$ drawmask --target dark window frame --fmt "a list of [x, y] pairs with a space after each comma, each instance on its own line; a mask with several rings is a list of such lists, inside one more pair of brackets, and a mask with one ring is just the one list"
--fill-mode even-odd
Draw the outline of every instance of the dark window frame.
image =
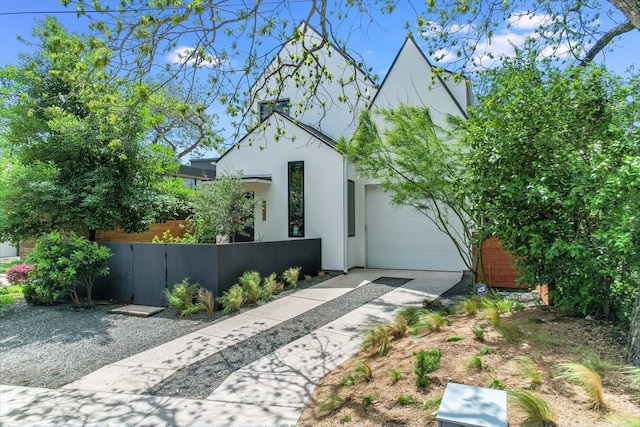
[[356, 234], [356, 214], [355, 191], [355, 181], [351, 180], [347, 180], [347, 219], [348, 237], [354, 237]]
[[290, 101], [287, 97], [286, 99], [280, 99], [273, 101], [263, 101], [259, 102], [259, 121], [262, 122], [267, 117], [274, 111], [279, 111], [287, 115], [289, 115]]
[[[305, 214], [304, 185], [304, 161], [293, 161], [288, 163], [288, 236], [298, 238], [305, 237], [305, 222], [304, 218]], [[299, 203], [296, 203], [295, 194], [296, 188], [292, 188], [295, 168], [300, 168], [300, 181], [298, 184], [299, 190]]]

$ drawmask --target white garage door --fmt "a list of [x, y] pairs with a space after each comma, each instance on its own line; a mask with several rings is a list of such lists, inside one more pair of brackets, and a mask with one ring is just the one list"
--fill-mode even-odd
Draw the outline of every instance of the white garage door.
[[395, 207], [390, 204], [390, 198], [388, 194], [384, 193], [378, 185], [366, 185], [366, 244], [367, 268], [378, 268], [447, 271], [461, 271], [465, 269], [461, 258], [448, 236], [438, 230], [432, 222], [424, 215], [409, 207]]

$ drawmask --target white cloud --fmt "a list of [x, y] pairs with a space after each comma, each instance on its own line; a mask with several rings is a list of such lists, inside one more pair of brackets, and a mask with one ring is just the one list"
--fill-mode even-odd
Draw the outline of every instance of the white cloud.
[[213, 56], [205, 53], [203, 56], [199, 55], [195, 52], [195, 48], [187, 46], [179, 46], [169, 53], [166, 57], [167, 62], [181, 65], [185, 64], [202, 67], [218, 67], [222, 62], [217, 58]]
[[544, 14], [536, 14], [535, 12], [522, 11], [518, 12], [514, 12], [508, 19], [508, 23], [513, 27], [517, 29], [524, 30], [533, 30], [538, 28], [541, 26], [551, 23], [553, 19], [552, 15]]
[[438, 62], [447, 63], [455, 61], [457, 59], [456, 55], [449, 50], [447, 49], [439, 49], [433, 53], [433, 58]]

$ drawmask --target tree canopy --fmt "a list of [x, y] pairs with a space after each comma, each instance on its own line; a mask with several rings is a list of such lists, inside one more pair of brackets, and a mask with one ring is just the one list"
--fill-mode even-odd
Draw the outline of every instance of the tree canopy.
[[144, 101], [146, 87], [110, 80], [104, 69], [109, 60], [109, 50], [96, 38], [86, 39], [76, 34], [68, 34], [54, 18], [49, 18], [33, 31], [42, 43], [39, 51], [32, 55], [23, 57], [20, 65], [3, 67], [0, 71], [2, 134], [3, 149], [7, 156], [2, 159], [3, 174], [0, 180], [0, 240], [16, 240], [35, 237], [54, 230], [72, 230], [81, 232], [122, 228], [127, 231], [142, 231], [155, 222], [171, 217], [181, 206], [181, 182], [171, 177], [177, 169], [175, 158], [165, 150], [144, 145], [142, 139], [150, 124], [151, 113]]

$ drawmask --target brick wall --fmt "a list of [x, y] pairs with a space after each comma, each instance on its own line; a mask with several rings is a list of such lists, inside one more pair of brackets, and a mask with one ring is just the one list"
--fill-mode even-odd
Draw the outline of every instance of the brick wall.
[[515, 280], [517, 276], [515, 269], [513, 265], [511, 256], [501, 248], [499, 241], [496, 237], [491, 237], [483, 242], [482, 251], [483, 263], [484, 272], [480, 269], [479, 273], [480, 277], [484, 273], [484, 277], [478, 280], [492, 287], [512, 288], [516, 288]]

